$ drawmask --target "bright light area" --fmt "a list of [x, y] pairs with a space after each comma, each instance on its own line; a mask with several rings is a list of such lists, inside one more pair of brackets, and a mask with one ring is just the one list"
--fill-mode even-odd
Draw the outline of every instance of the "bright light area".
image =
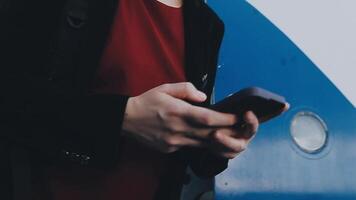
[[248, 2], [263, 14], [292, 40], [319, 68], [339, 89], [352, 104], [356, 107], [356, 83], [355, 79], [356, 73], [356, 58], [355, 54], [356, 50], [356, 1], [354, 0], [268, 0], [249, 0]]

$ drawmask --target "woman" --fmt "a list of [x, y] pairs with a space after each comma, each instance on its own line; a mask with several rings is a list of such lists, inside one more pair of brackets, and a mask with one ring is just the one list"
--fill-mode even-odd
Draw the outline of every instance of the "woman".
[[[24, 166], [24, 158], [30, 158], [31, 178], [31, 188], [33, 199], [141, 199], [178, 199], [186, 166], [190, 165], [196, 173], [202, 176], [212, 176], [226, 168], [226, 162], [244, 150], [258, 128], [258, 121], [252, 112], [247, 112], [243, 119], [238, 119], [233, 115], [216, 112], [202, 107], [208, 105], [215, 78], [218, 51], [222, 37], [223, 25], [219, 19], [202, 0], [137, 0], [101, 1], [70, 0], [64, 4], [60, 0], [50, 3], [40, 0], [29, 3], [19, 0], [8, 4], [10, 8], [1, 14], [4, 29], [2, 50], [7, 52], [3, 57], [2, 71], [13, 78], [3, 78], [6, 82], [3, 94], [3, 116], [10, 115], [3, 127], [8, 149], [15, 149], [12, 159], [14, 190], [14, 198], [21, 199], [19, 184], [16, 174], [27, 172], [16, 166]], [[247, 126], [242, 129], [229, 128], [239, 120], [246, 120]], [[25, 151], [15, 150], [25, 147]]]

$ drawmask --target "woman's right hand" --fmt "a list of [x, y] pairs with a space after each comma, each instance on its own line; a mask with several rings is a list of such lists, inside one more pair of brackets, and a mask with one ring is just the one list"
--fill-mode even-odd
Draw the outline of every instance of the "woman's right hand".
[[123, 133], [134, 138], [140, 142], [152, 147], [162, 152], [168, 153], [176, 151], [182, 147], [188, 146], [193, 147], [203, 147], [207, 145], [211, 137], [211, 133], [214, 133], [216, 127], [228, 127], [234, 125], [237, 121], [235, 115], [217, 112], [209, 109], [192, 105], [187, 102], [204, 102], [206, 99], [206, 95], [198, 90], [190, 83], [165, 84], [152, 89], [138, 96], [129, 98], [126, 109], [122, 128]]

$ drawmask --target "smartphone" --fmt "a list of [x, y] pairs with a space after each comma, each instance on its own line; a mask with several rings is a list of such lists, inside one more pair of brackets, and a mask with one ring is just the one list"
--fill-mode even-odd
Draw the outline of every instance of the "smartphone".
[[257, 87], [250, 87], [241, 90], [210, 106], [210, 109], [221, 112], [236, 114], [241, 119], [244, 113], [248, 111], [253, 111], [255, 115], [256, 115], [260, 122], [266, 121], [281, 114], [285, 109], [288, 104], [283, 96], [278, 95], [265, 89]]

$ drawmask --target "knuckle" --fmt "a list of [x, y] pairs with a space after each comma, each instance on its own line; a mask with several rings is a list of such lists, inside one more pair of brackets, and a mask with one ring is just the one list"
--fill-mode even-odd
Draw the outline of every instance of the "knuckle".
[[206, 125], [208, 126], [212, 126], [213, 125], [213, 121], [211, 117], [207, 116], [206, 116], [202, 118], [202, 122]]
[[164, 116], [169, 117], [174, 116], [176, 113], [176, 111], [173, 106], [169, 105], [165, 106], [163, 106], [165, 107], [161, 109], [163, 110], [162, 112]]
[[185, 110], [184, 106], [179, 106], [175, 104], [170, 104], [166, 106], [165, 109], [167, 115], [170, 116], [178, 116]]
[[168, 125], [168, 129], [173, 132], [179, 132], [183, 131], [182, 127], [178, 124], [176, 123], [170, 122]]

